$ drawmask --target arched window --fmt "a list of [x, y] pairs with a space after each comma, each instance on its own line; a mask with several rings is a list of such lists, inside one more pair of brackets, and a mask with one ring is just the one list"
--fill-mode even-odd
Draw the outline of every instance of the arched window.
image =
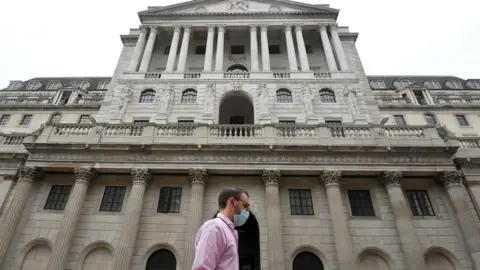
[[435, 116], [431, 114], [425, 114], [424, 117], [426, 121], [429, 126], [436, 126], [437, 124], [437, 122]]
[[197, 97], [197, 91], [193, 89], [186, 89], [182, 94], [181, 104], [182, 103], [196, 103]]
[[280, 103], [293, 103], [292, 94], [290, 90], [286, 89], [279, 89], [276, 94], [277, 98], [277, 102]]
[[319, 258], [314, 254], [310, 252], [301, 252], [294, 258], [293, 265], [293, 270], [323, 270], [324, 268], [323, 264]]
[[155, 91], [151, 89], [147, 89], [142, 92], [139, 103], [154, 103], [155, 97]]
[[333, 91], [329, 89], [323, 89], [319, 91], [320, 97], [320, 99], [322, 103], [336, 103], [335, 95]]
[[227, 72], [239, 73], [242, 72], [248, 72], [248, 70], [242, 65], [234, 65], [230, 66], [227, 70]]
[[58, 113], [54, 114], [53, 114], [51, 118], [50, 122], [54, 124], [59, 123], [61, 121], [62, 115]]
[[146, 270], [176, 270], [176, 259], [173, 253], [168, 250], [164, 249], [160, 249], [152, 254], [149, 258], [147, 262]]

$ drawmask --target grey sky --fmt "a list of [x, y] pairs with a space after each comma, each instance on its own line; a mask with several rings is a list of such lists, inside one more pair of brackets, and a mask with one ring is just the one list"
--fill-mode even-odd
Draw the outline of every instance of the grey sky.
[[[14, 1], [0, 1], [0, 34], [2, 38], [0, 45], [0, 88], [7, 86], [9, 80], [26, 80], [34, 77], [79, 76], [112, 76], [122, 46], [119, 35], [128, 33], [129, 28], [137, 27], [139, 23], [137, 12], [143, 10], [148, 6], [163, 6], [184, 1], [172, 0], [84, 0], [80, 1], [62, 0], [18, 0]], [[345, 0], [302, 0], [306, 3], [323, 4], [329, 3], [333, 8], [340, 9], [339, 24], [343, 26], [349, 26], [351, 31], [360, 33], [357, 46], [367, 73], [371, 75], [453, 75], [465, 78], [480, 78], [480, 20], [478, 16], [480, 1], [476, 0]]]

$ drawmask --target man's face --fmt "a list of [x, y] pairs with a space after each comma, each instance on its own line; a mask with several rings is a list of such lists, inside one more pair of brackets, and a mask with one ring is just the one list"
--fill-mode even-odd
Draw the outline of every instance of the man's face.
[[238, 212], [239, 213], [244, 209], [248, 211], [249, 211], [250, 205], [248, 201], [249, 201], [249, 197], [244, 193], [242, 193], [240, 197], [240, 200], [237, 200], [237, 206], [235, 208]]

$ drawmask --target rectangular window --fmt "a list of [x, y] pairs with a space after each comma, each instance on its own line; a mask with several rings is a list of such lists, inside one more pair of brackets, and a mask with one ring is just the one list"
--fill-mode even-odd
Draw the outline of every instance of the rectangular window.
[[347, 191], [351, 209], [352, 215], [353, 216], [375, 216], [375, 212], [373, 206], [370, 194], [371, 193], [367, 190], [349, 190]]
[[310, 45], [305, 45], [306, 50], [307, 54], [312, 54], [313, 53], [312, 46]]
[[194, 52], [198, 55], [205, 55], [206, 51], [206, 46], [204, 45], [198, 45], [200, 46], [196, 46], [196, 52]]
[[60, 99], [58, 103], [59, 105], [63, 105], [68, 103], [69, 100], [72, 93], [71, 91], [66, 91], [68, 92], [62, 92], [61, 98]]
[[31, 82], [33, 83], [29, 83], [27, 86], [26, 90], [35, 90], [41, 87], [41, 83], [39, 82]]
[[237, 54], [244, 54], [244, 46], [242, 45], [232, 45], [231, 48], [231, 54], [235, 55], [235, 54], [239, 55]]
[[452, 81], [453, 88], [456, 89], [462, 89], [462, 84], [458, 81]]
[[64, 210], [72, 187], [71, 185], [52, 185], [51, 189], [44, 207], [45, 210]]
[[151, 122], [148, 120], [134, 120], [133, 123], [136, 124], [145, 124]]
[[342, 123], [341, 121], [335, 120], [327, 120], [324, 122], [328, 125], [341, 125]]
[[178, 120], [178, 124], [194, 124], [194, 120]]
[[460, 126], [466, 127], [470, 125], [469, 124], [467, 120], [465, 115], [456, 115], [456, 118]]
[[89, 117], [91, 116], [89, 115], [81, 115], [78, 122], [80, 124], [89, 124], [91, 123]]
[[281, 54], [280, 45], [269, 45], [269, 53], [272, 54]]
[[424, 95], [423, 90], [419, 90], [421, 91], [414, 91], [414, 95], [417, 100], [418, 103], [422, 105], [428, 105], [427, 101]]
[[313, 205], [312, 201], [311, 192], [309, 189], [290, 189], [289, 192], [290, 203], [291, 213], [293, 215], [314, 215]]
[[372, 81], [372, 86], [377, 89], [386, 89], [386, 86], [384, 81], [378, 80], [376, 81]]
[[106, 186], [105, 189], [100, 208], [100, 211], [111, 212], [120, 212], [122, 208], [123, 203], [126, 190], [126, 187], [116, 186]]
[[31, 115], [24, 115], [23, 119], [21, 120], [19, 125], [22, 126], [29, 126], [29, 125], [31, 122], [33, 116]]
[[0, 118], [0, 126], [5, 126], [7, 125], [10, 118], [10, 115], [2, 115]]
[[157, 210], [158, 213], [179, 213], [180, 211], [182, 188], [178, 187], [162, 187], [160, 191], [160, 195]]
[[107, 81], [102, 81], [104, 82], [99, 82], [97, 89], [102, 90], [107, 89], [107, 88], [109, 84], [109, 82]]
[[61, 87], [61, 83], [59, 82], [50, 82], [47, 84], [47, 88], [45, 89], [50, 90], [56, 90], [60, 88]]
[[475, 89], [480, 89], [480, 81], [474, 81], [472, 82]]
[[281, 120], [280, 119], [279, 124], [286, 125], [295, 125], [296, 122], [293, 120]]
[[22, 87], [22, 83], [18, 82], [13, 82], [8, 86], [7, 90], [16, 90]]
[[408, 199], [413, 216], [435, 216], [435, 214], [431, 203], [428, 194], [426, 190], [405, 190]]
[[406, 124], [405, 120], [403, 116], [404, 115], [394, 115], [394, 118], [396, 125], [403, 126], [407, 125]]

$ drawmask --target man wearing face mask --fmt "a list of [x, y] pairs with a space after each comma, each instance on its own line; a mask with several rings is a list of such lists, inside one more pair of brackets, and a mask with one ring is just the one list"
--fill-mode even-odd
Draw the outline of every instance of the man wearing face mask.
[[195, 257], [192, 270], [239, 270], [238, 244], [238, 234], [234, 227], [242, 226], [247, 220], [249, 216], [249, 195], [245, 190], [236, 188], [230, 188], [222, 191], [219, 195], [218, 200], [219, 212], [215, 218], [204, 223], [199, 230], [195, 242]]

